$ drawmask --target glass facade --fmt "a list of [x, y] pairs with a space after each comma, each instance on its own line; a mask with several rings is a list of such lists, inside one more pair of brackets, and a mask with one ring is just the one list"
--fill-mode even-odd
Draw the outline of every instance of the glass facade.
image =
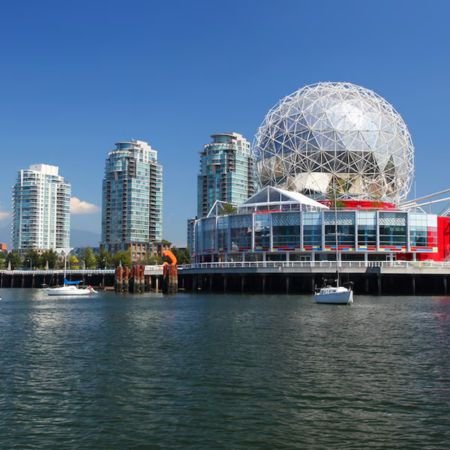
[[408, 238], [407, 233], [407, 216], [405, 213], [387, 212], [379, 212], [379, 248], [399, 250], [406, 250]]
[[197, 213], [198, 217], [205, 217], [217, 200], [232, 204], [241, 204], [255, 192], [253, 160], [251, 156], [250, 143], [241, 135], [237, 133], [224, 133], [212, 135], [213, 142], [206, 145], [200, 155], [200, 173], [198, 177], [198, 202]]
[[18, 177], [13, 189], [13, 248], [17, 250], [50, 250], [61, 251], [70, 247], [70, 205], [71, 187], [59, 173], [59, 167], [42, 164], [33, 165], [28, 169], [19, 171]]
[[355, 255], [391, 253], [424, 252], [437, 253], [437, 215], [397, 211], [367, 211], [325, 210], [327, 211], [260, 212], [213, 217], [193, 221], [192, 228], [195, 244], [194, 260], [198, 262], [204, 261], [204, 255], [208, 255], [208, 260], [223, 260], [230, 253], [230, 260], [256, 260], [259, 253], [284, 252], [291, 255], [292, 260], [299, 259], [295, 256], [317, 254], [318, 259], [334, 259], [336, 244], [342, 254]]
[[319, 212], [308, 212], [302, 214], [303, 222], [303, 249], [315, 251], [321, 249], [322, 243], [322, 232], [323, 214]]
[[336, 246], [338, 246], [339, 250], [355, 250], [355, 212], [341, 212], [339, 213], [332, 211], [324, 213], [324, 242], [325, 250], [336, 250]]
[[271, 247], [271, 232], [272, 214], [254, 214], [254, 251], [268, 251]]
[[234, 215], [229, 218], [230, 223], [229, 234], [230, 232], [231, 250], [233, 252], [244, 252], [248, 251], [252, 249], [252, 236], [253, 222], [252, 215]]
[[157, 151], [151, 148], [148, 143], [142, 141], [118, 142], [114, 151], [110, 152], [106, 161], [105, 174], [103, 183], [102, 224], [102, 245], [109, 251], [125, 250], [131, 248], [135, 260], [141, 259], [154, 243], [162, 240], [163, 174], [162, 166], [157, 162]]
[[230, 236], [228, 231], [229, 227], [229, 217], [228, 216], [224, 217], [220, 217], [217, 223], [217, 248], [219, 253], [227, 252], [230, 250], [229, 241]]
[[358, 250], [374, 251], [377, 247], [377, 211], [362, 211], [357, 213], [357, 246]]
[[301, 228], [300, 223], [300, 214], [284, 213], [280, 213], [278, 214], [273, 214], [272, 219], [273, 241], [272, 245], [274, 250], [295, 250], [301, 248], [301, 236], [300, 232]]

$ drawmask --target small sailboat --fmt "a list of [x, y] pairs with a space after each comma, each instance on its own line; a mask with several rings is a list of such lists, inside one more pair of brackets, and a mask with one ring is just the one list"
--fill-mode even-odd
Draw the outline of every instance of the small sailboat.
[[64, 278], [64, 285], [60, 287], [46, 288], [46, 292], [48, 296], [83, 296], [95, 294], [98, 292], [93, 289], [91, 285], [84, 288], [77, 287], [81, 281], [70, 281]]
[[325, 304], [349, 304], [353, 303], [353, 295], [352, 284], [348, 282], [348, 287], [342, 286], [340, 284], [340, 280], [339, 267], [340, 265], [339, 248], [337, 221], [336, 192], [335, 193], [334, 209], [335, 215], [335, 237], [336, 259], [336, 266], [337, 270], [336, 275], [336, 286], [326, 285], [315, 292], [314, 299], [316, 303]]
[[349, 304], [353, 303], [353, 291], [350, 284], [350, 287], [340, 286], [339, 283], [339, 276], [337, 279], [336, 286], [327, 285], [321, 288], [315, 293], [314, 298], [316, 303], [325, 304]]
[[48, 296], [85, 296], [94, 294], [98, 293], [90, 285], [81, 289], [78, 285], [83, 281], [79, 280], [77, 281], [67, 280], [66, 276], [67, 264], [67, 258], [68, 252], [64, 253], [63, 251], [64, 259], [64, 281], [63, 286], [51, 288], [44, 288]]
[[88, 286], [84, 288], [80, 288], [75, 284], [66, 284], [66, 279], [64, 286], [52, 288], [46, 288], [46, 292], [48, 296], [84, 296], [98, 293], [91, 287], [93, 286]]

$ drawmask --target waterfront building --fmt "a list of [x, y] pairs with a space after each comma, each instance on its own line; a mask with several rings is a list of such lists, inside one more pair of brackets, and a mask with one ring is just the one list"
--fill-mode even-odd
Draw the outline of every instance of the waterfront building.
[[187, 247], [190, 254], [191, 255], [195, 253], [195, 227], [196, 219], [188, 219], [187, 224]]
[[249, 142], [240, 134], [234, 133], [218, 133], [211, 136], [212, 142], [205, 145], [203, 150], [200, 154], [200, 173], [198, 177], [198, 204], [197, 211], [198, 217], [205, 217], [213, 206], [216, 201], [237, 205], [243, 202], [255, 192], [255, 184], [253, 160]]
[[425, 213], [416, 202], [406, 200], [412, 181], [414, 169], [414, 149], [408, 129], [400, 114], [385, 100], [370, 90], [348, 83], [319, 83], [301, 89], [284, 98], [269, 111], [258, 130], [252, 150], [261, 190], [239, 205], [237, 212], [230, 214], [214, 214], [214, 210], [208, 217], [200, 217], [191, 224], [192, 260], [197, 263], [231, 261], [334, 261], [337, 254], [341, 260], [352, 261], [442, 260], [450, 258], [450, 218]]
[[144, 258], [147, 253], [153, 251], [156, 243], [162, 240], [163, 224], [162, 214], [163, 206], [163, 169], [157, 158], [157, 151], [146, 142], [137, 140], [116, 143], [116, 148], [107, 155], [103, 185], [102, 218], [102, 245], [107, 251], [112, 252], [127, 250], [131, 251], [133, 261], [138, 261]]
[[384, 204], [365, 202], [364, 205], [345, 202], [335, 210], [333, 203], [316, 201], [299, 193], [274, 187], [265, 187], [239, 207], [236, 214], [225, 216], [214, 216], [197, 220], [194, 225], [195, 245], [193, 253], [195, 262], [248, 261], [315, 261], [336, 260], [336, 239], [341, 260], [346, 261], [392, 261], [396, 259], [421, 259], [421, 255], [438, 255], [438, 217], [433, 214], [427, 214], [417, 211], [404, 211], [397, 208], [392, 204]]
[[71, 187], [59, 173], [59, 167], [43, 164], [37, 164], [19, 171], [16, 183], [13, 188], [13, 248], [18, 251], [37, 250], [54, 250], [60, 252], [67, 250], [70, 246], [70, 203]]

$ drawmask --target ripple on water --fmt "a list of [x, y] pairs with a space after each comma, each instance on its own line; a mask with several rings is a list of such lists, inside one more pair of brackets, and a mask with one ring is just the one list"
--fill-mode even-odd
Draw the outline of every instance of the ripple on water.
[[113, 449], [134, 448], [250, 449], [315, 448], [447, 448], [450, 436], [450, 377], [449, 333], [450, 301], [446, 298], [356, 297], [353, 307], [324, 307], [313, 303], [309, 297], [283, 296], [246, 296], [180, 295], [169, 299], [158, 296], [124, 297], [104, 293], [93, 299], [47, 299], [39, 291], [2, 289], [0, 311], [0, 448], [14, 449], [33, 448]]

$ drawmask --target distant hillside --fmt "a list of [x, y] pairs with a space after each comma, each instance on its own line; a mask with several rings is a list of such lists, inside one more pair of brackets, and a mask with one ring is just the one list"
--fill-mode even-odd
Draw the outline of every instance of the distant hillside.
[[[75, 248], [80, 247], [98, 247], [101, 237], [99, 233], [83, 230], [75, 229], [71, 229], [71, 240], [70, 245]], [[10, 222], [0, 226], [0, 242], [7, 243], [9, 250], [12, 244], [11, 237], [11, 226]]]
[[70, 245], [75, 248], [80, 247], [98, 247], [101, 237], [99, 233], [83, 230], [75, 229], [71, 229], [71, 239]]

